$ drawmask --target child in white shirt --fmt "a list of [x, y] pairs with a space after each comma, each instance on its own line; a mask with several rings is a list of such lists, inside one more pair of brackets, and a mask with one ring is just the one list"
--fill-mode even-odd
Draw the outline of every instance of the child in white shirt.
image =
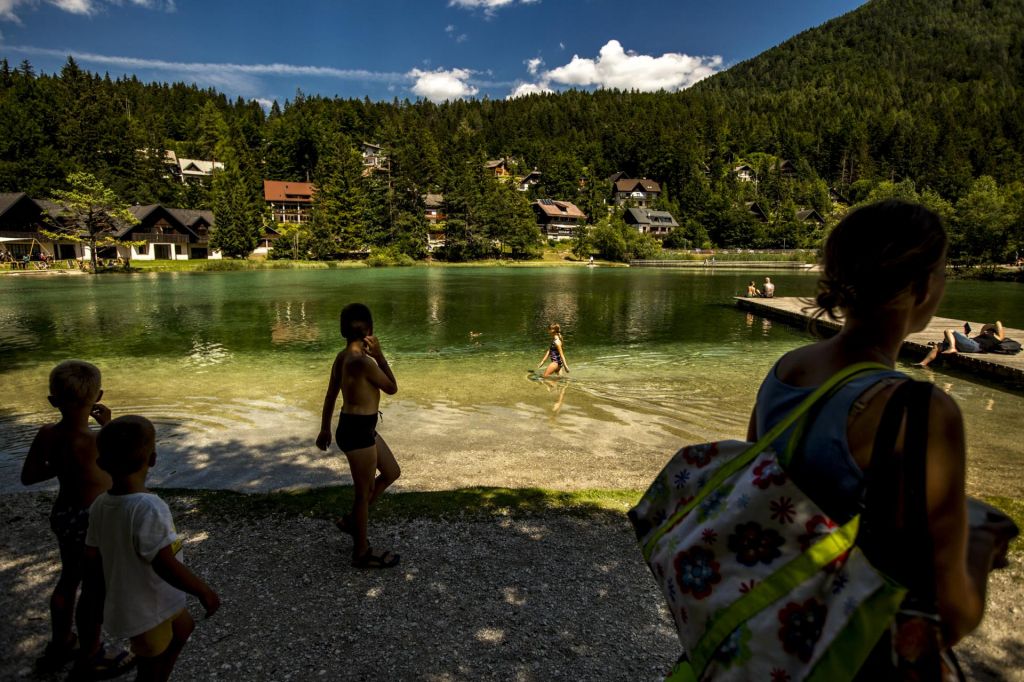
[[113, 481], [110, 491], [97, 497], [90, 510], [90, 523], [86, 538], [87, 578], [101, 590], [105, 588], [104, 607], [104, 626], [112, 636], [130, 638], [132, 650], [138, 661], [138, 681], [167, 680], [195, 625], [185, 606], [185, 593], [197, 596], [209, 617], [220, 607], [219, 595], [182, 563], [181, 543], [177, 536], [170, 511], [165, 502], [145, 488], [146, 475], [156, 460], [154, 427], [146, 418], [126, 415], [105, 425], [98, 436], [99, 466], [110, 474]]

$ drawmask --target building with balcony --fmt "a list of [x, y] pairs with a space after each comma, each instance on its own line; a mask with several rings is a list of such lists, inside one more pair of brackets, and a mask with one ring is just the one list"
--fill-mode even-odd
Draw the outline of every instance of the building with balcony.
[[537, 216], [539, 228], [543, 236], [558, 240], [571, 239], [577, 229], [585, 228], [587, 216], [576, 206], [570, 202], [547, 199], [541, 199], [531, 204]]
[[309, 222], [315, 188], [313, 183], [303, 182], [291, 182], [264, 180], [264, 197], [272, 212], [274, 223], [301, 224]]
[[645, 208], [649, 207], [661, 196], [661, 188], [658, 182], [644, 178], [640, 179], [626, 178], [618, 178], [613, 181], [613, 203], [618, 206], [629, 204], [634, 207]]

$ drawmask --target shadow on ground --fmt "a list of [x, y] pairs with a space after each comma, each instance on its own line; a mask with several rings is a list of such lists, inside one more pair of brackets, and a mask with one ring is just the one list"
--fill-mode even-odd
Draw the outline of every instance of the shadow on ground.
[[[328, 519], [350, 499], [347, 487], [257, 495], [204, 491], [161, 490], [185, 539], [185, 560], [221, 594], [223, 606], [213, 619], [203, 621], [193, 599], [190, 604], [200, 623], [174, 674], [180, 680], [414, 679], [419, 680], [660, 680], [679, 651], [674, 629], [621, 511], [631, 493], [563, 493], [484, 488], [386, 495], [373, 519], [370, 538], [375, 547], [402, 553], [402, 566], [388, 571], [359, 571], [349, 567], [351, 540], [337, 531]], [[0, 610], [6, 617], [0, 632], [0, 680], [26, 675], [49, 635], [46, 599], [56, 577], [57, 555], [46, 524], [51, 494], [0, 495]], [[1012, 616], [1021, 582], [1018, 572], [1003, 572], [993, 579], [986, 625], [959, 648], [971, 680], [1019, 679], [1024, 667], [1024, 640], [1020, 612]]]

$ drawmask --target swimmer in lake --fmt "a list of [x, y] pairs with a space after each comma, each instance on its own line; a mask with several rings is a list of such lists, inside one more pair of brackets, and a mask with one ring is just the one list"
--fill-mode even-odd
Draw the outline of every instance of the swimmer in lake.
[[557, 373], [561, 376], [563, 368], [566, 374], [569, 372], [564, 352], [559, 323], [553, 323], [549, 326], [548, 331], [552, 337], [551, 343], [544, 357], [538, 366], [538, 369], [546, 363], [549, 363], [543, 374], [543, 379]]

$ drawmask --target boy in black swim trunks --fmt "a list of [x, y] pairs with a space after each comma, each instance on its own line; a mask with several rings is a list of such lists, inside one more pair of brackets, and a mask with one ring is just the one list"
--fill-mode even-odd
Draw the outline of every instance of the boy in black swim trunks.
[[[90, 417], [103, 426], [111, 420], [111, 411], [99, 401], [102, 396], [100, 371], [95, 365], [79, 360], [67, 360], [57, 365], [49, 375], [49, 402], [62, 413], [59, 422], [41, 427], [31, 445], [23, 465], [21, 480], [24, 485], [32, 485], [57, 477], [59, 484], [59, 491], [50, 516], [50, 526], [57, 538], [62, 570], [50, 600], [52, 639], [39, 662], [41, 669], [58, 669], [77, 655], [76, 674], [93, 678], [119, 675], [133, 666], [132, 656], [124, 651], [107, 651], [101, 646], [102, 596], [84, 587], [76, 609], [76, 594], [83, 578], [86, 533], [89, 525], [89, 508], [96, 497], [111, 487], [111, 477], [97, 466], [96, 436], [89, 428]], [[78, 638], [72, 631], [72, 620], [77, 624]]]
[[337, 520], [336, 525], [344, 532], [351, 534], [354, 540], [352, 565], [359, 568], [389, 568], [399, 564], [400, 556], [388, 551], [374, 553], [367, 540], [368, 509], [385, 489], [400, 477], [400, 469], [390, 448], [375, 430], [381, 391], [393, 396], [397, 391], [397, 383], [373, 331], [372, 316], [367, 306], [355, 302], [342, 309], [340, 317], [341, 334], [347, 341], [347, 347], [337, 355], [332, 368], [323, 408], [321, 430], [316, 441], [317, 447], [326, 451], [331, 442], [331, 420], [339, 390], [344, 398], [335, 438], [349, 462], [354, 488], [354, 502], [350, 513]]

